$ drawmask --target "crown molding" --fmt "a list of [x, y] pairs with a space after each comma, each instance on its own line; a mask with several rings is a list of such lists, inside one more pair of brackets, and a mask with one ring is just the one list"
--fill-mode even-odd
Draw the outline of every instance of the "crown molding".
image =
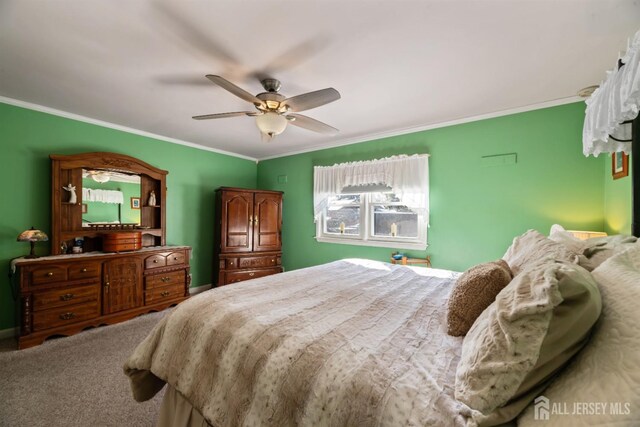
[[212, 152], [257, 162], [312, 152], [386, 138], [462, 124], [505, 116], [578, 102], [585, 101], [581, 97], [573, 96], [494, 112], [437, 123], [403, 128], [336, 141], [329, 144], [321, 144], [297, 150], [260, 158], [256, 158], [194, 143], [108, 122], [32, 103], [7, 97], [0, 96], [0, 102], [3, 103], [83, 122], [172, 143], [206, 151]]
[[74, 120], [138, 135], [180, 145], [202, 150], [230, 156], [258, 162], [256, 158], [227, 151], [209, 147], [194, 143], [153, 133], [92, 118], [52, 108], [29, 102], [15, 99], [3, 96], [0, 96], [0, 103], [3, 103], [23, 108], [41, 112]]
[[404, 128], [356, 137], [327, 144], [318, 145], [299, 150], [284, 153], [276, 155], [259, 158], [258, 161], [262, 161], [328, 149], [391, 137], [418, 132], [462, 124], [510, 115], [578, 102], [584, 102], [583, 98], [576, 96], [563, 98], [499, 111], [432, 124]]

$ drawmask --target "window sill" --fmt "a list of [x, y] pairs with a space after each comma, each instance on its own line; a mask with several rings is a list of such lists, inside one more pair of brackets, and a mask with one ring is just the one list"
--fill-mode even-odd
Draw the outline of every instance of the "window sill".
[[342, 239], [320, 236], [315, 236], [316, 241], [324, 243], [330, 243], [352, 245], [374, 247], [381, 247], [397, 249], [426, 250], [429, 244], [418, 242], [388, 241], [370, 240], [364, 240], [353, 238], [346, 238]]

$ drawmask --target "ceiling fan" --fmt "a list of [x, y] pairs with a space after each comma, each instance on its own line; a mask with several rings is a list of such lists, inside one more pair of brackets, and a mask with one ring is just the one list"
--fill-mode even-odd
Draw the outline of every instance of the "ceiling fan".
[[212, 82], [242, 99], [253, 104], [257, 111], [243, 111], [193, 116], [193, 119], [202, 120], [242, 116], [256, 117], [256, 124], [264, 136], [271, 139], [285, 130], [288, 123], [309, 130], [326, 134], [337, 134], [338, 129], [312, 118], [296, 113], [318, 107], [340, 99], [340, 93], [332, 87], [287, 98], [278, 92], [281, 86], [280, 80], [270, 78], [261, 79], [261, 83], [266, 91], [255, 96], [220, 76], [214, 75], [205, 76]]

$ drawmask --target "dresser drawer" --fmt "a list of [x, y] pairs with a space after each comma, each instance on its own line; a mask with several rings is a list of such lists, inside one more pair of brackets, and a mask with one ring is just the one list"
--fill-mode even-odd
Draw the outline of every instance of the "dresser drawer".
[[145, 261], [145, 269], [150, 269], [164, 267], [166, 266], [166, 258], [164, 255], [158, 254], [159, 255], [154, 255], [146, 258]]
[[251, 268], [272, 267], [277, 265], [277, 258], [274, 254], [274, 256], [267, 256], [245, 257], [239, 258], [238, 263], [238, 268]]
[[225, 272], [225, 284], [229, 284], [257, 278], [279, 273], [283, 270], [279, 266], [278, 268], [274, 268], [259, 270], [238, 271], [230, 272]]
[[185, 264], [185, 256], [184, 252], [174, 252], [167, 255], [166, 260], [166, 265], [168, 266]]
[[73, 280], [99, 278], [101, 272], [101, 268], [99, 263], [81, 263], [77, 264], [69, 265], [68, 272], [68, 280]]
[[67, 306], [92, 301], [96, 301], [99, 299], [100, 285], [90, 285], [71, 287], [44, 292], [34, 292], [33, 297], [33, 311], [39, 311], [59, 307]]
[[237, 269], [238, 267], [238, 259], [236, 258], [228, 258], [225, 260], [226, 264], [225, 265], [226, 269]]
[[186, 275], [184, 270], [177, 271], [163, 274], [158, 274], [150, 275], [145, 278], [145, 289], [151, 289], [159, 287], [165, 287], [171, 285], [181, 286], [184, 288], [185, 283], [186, 279]]
[[33, 332], [38, 331], [74, 323], [98, 317], [100, 314], [98, 300], [92, 302], [61, 307], [42, 311], [34, 312], [33, 317]]
[[164, 300], [169, 300], [184, 296], [185, 293], [184, 286], [174, 285], [169, 286], [158, 287], [145, 291], [145, 304], [155, 303], [160, 302]]
[[37, 268], [32, 271], [32, 282], [34, 285], [39, 284], [43, 284], [56, 282], [63, 281], [67, 280], [67, 268], [64, 266], [61, 267], [57, 266], [51, 266], [49, 267], [43, 267]]

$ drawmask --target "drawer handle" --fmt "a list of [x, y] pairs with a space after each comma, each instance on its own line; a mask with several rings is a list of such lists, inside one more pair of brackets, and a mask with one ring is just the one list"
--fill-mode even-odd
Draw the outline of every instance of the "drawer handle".
[[271, 262], [274, 263], [275, 263], [275, 259], [272, 259]]
[[49, 277], [51, 277], [55, 274], [52, 272], [48, 272], [47, 275]]
[[154, 258], [153, 263], [158, 263], [158, 261], [159, 260], [155, 259]]
[[234, 262], [232, 261], [231, 260], [230, 265], [234, 265]]
[[249, 273], [249, 277], [250, 275], [251, 277], [255, 275], [255, 273], [251, 272], [253, 273]]
[[176, 261], [179, 259], [176, 257], [174, 257], [173, 260]]
[[161, 294], [162, 297], [166, 297], [170, 295], [170, 292], [168, 291], [163, 291]]
[[60, 296], [60, 300], [65, 301], [71, 300], [74, 296], [74, 294], [70, 293], [68, 293]]
[[88, 272], [87, 271], [87, 268], [82, 268], [81, 272], [84, 273]]
[[65, 320], [69, 320], [74, 318], [75, 316], [76, 315], [72, 312], [66, 312], [68, 313], [60, 314], [60, 319]]

